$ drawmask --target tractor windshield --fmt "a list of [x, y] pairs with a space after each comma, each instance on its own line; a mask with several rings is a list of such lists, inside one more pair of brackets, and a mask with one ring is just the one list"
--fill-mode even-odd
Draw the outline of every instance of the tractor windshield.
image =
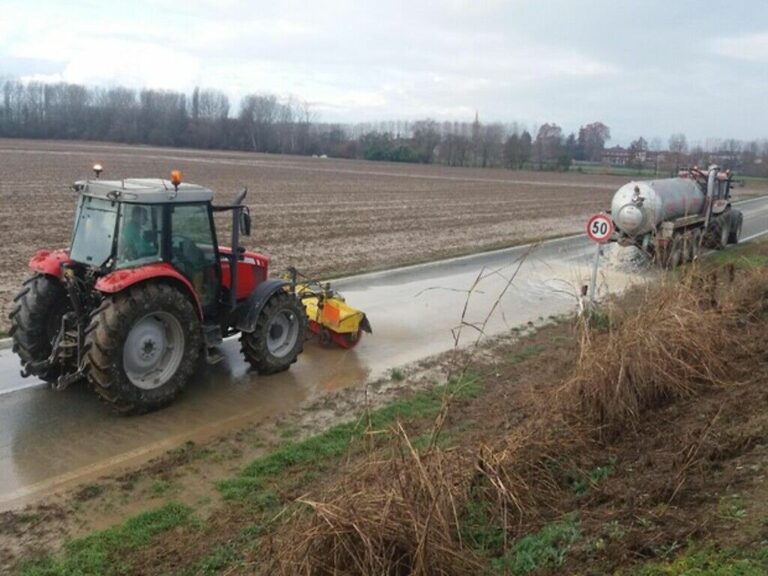
[[112, 253], [118, 211], [116, 202], [87, 196], [81, 196], [72, 241], [70, 256], [72, 260], [97, 267], [104, 265]]

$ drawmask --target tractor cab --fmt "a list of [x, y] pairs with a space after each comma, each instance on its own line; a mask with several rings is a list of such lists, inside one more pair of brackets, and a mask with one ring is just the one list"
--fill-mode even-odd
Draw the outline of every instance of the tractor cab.
[[[229, 210], [238, 211], [236, 220], [237, 232], [249, 233], [250, 226], [247, 208], [238, 202], [236, 206], [213, 206], [213, 191], [197, 185], [181, 183], [179, 174], [177, 181], [158, 179], [94, 180], [77, 182], [74, 187], [80, 196], [69, 256], [72, 261], [102, 271], [101, 287], [108, 287], [117, 282], [122, 286], [130, 276], [144, 275], [148, 270], [167, 269], [180, 275], [190, 286], [205, 319], [217, 319], [222, 306], [228, 305], [232, 299], [231, 289], [232, 249], [218, 246], [213, 217], [214, 211]], [[247, 298], [259, 283], [267, 278], [268, 258], [258, 253], [246, 253], [241, 249], [238, 255], [238, 289], [234, 295], [235, 301]]]

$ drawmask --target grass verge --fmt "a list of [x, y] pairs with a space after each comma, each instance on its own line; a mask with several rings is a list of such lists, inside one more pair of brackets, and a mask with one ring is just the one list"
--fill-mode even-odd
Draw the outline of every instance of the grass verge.
[[439, 411], [446, 393], [458, 397], [475, 397], [482, 391], [482, 385], [476, 377], [470, 376], [461, 381], [419, 392], [401, 400], [372, 412], [367, 419], [360, 419], [334, 426], [320, 434], [300, 441], [291, 441], [271, 453], [253, 461], [236, 477], [219, 483], [218, 487], [224, 499], [230, 501], [242, 501], [248, 499], [259, 499], [267, 488], [267, 482], [292, 468], [303, 466], [316, 466], [321, 462], [342, 456], [351, 447], [352, 443], [363, 438], [367, 431], [382, 429], [399, 420], [404, 421], [435, 416]]
[[768, 547], [752, 551], [744, 550], [733, 550], [719, 551], [711, 547], [692, 547], [672, 560], [668, 561], [648, 563], [640, 567], [634, 572], [634, 576], [763, 576], [768, 573]]
[[129, 552], [133, 552], [148, 544], [156, 536], [190, 522], [192, 518], [190, 508], [177, 503], [169, 503], [155, 510], [131, 518], [122, 524], [80, 539], [73, 540], [65, 544], [63, 554], [58, 558], [48, 557], [23, 563], [20, 572], [24, 576], [63, 576], [67, 575], [94, 576], [125, 574], [132, 574]]

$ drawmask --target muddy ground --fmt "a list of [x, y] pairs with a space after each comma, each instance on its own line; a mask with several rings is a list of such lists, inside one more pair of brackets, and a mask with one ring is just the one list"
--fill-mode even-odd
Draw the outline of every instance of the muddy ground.
[[[467, 360], [478, 386], [472, 394], [458, 395], [450, 405], [440, 447], [447, 453], [466, 453], [467, 463], [476, 463], [483, 447], [501, 446], [543, 412], [539, 398], [559, 388], [577, 366], [582, 333], [573, 322], [562, 320], [554, 324], [515, 332], [488, 342], [473, 356], [448, 354], [428, 360], [363, 389], [351, 389], [325, 397], [310, 407], [202, 445], [185, 445], [140, 468], [49, 499], [36, 506], [0, 516], [0, 569], [59, 549], [64, 540], [123, 522], [127, 517], [163, 506], [164, 515], [184, 507], [192, 516], [168, 520], [151, 537], [126, 544], [116, 543], [115, 532], [70, 545], [62, 560], [25, 567], [28, 574], [96, 573], [102, 553], [109, 559], [109, 573], [176, 574], [232, 574], [275, 573], [273, 561], [297, 510], [296, 500], [324, 500], [363, 463], [391, 458], [388, 425], [400, 420], [417, 450], [422, 450], [435, 421], [435, 406], [421, 396]], [[610, 441], [592, 443], [580, 452], [582, 470], [574, 476], [572, 487], [525, 520], [532, 555], [540, 564], [521, 573], [550, 574], [763, 574], [768, 565], [768, 512], [766, 508], [768, 451], [765, 381], [768, 375], [764, 346], [752, 345], [736, 351], [733, 377], [688, 397], [662, 403], [642, 415], [632, 429]], [[315, 456], [304, 442], [350, 418], [378, 432], [349, 442], [341, 452]], [[768, 264], [768, 243], [762, 242], [717, 255], [715, 266], [736, 262], [736, 274]], [[383, 426], [375, 410], [399, 402], [396, 419]], [[567, 525], [570, 531], [550, 542], [543, 535], [547, 527]], [[470, 535], [472, 539], [493, 535], [487, 518]], [[326, 434], [314, 451], [333, 444], [334, 436]], [[593, 338], [608, 338], [608, 329], [597, 325]], [[153, 525], [145, 515], [137, 525]]]
[[[171, 169], [182, 169], [186, 180], [213, 188], [220, 202], [226, 202], [242, 185], [249, 188], [248, 202], [254, 219], [253, 234], [244, 244], [272, 256], [273, 271], [293, 265], [310, 274], [328, 276], [391, 267], [492, 248], [579, 231], [588, 214], [607, 207], [614, 190], [627, 181], [627, 177], [426, 166], [224, 152], [52, 141], [0, 140], [0, 236], [3, 246], [0, 273], [0, 331], [6, 330], [10, 300], [27, 274], [26, 263], [37, 248], [54, 248], [68, 245], [76, 196], [67, 188], [74, 180], [91, 177], [90, 168], [97, 161], [105, 167], [104, 178], [167, 177]], [[744, 197], [768, 192], [768, 184], [752, 185], [738, 192]], [[225, 217], [221, 229], [228, 230]]]

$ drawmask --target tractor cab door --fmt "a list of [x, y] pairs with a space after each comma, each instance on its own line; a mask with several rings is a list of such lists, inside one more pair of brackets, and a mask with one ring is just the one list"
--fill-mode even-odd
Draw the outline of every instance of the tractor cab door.
[[173, 204], [169, 206], [170, 216], [170, 258], [172, 265], [191, 282], [197, 293], [203, 308], [204, 316], [208, 318], [215, 317], [218, 311], [220, 280], [220, 270], [215, 238], [213, 231], [213, 220], [207, 204]]

